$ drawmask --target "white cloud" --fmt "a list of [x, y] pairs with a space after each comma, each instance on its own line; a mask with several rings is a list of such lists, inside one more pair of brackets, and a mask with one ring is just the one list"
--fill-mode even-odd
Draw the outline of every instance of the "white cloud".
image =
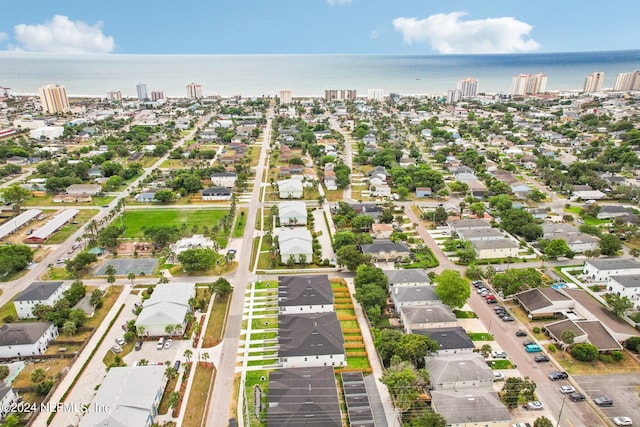
[[352, 0], [326, 0], [328, 4], [333, 6], [335, 5], [339, 5], [351, 3]]
[[8, 39], [8, 34], [4, 32], [1, 32], [0, 30], [0, 42], [4, 41], [4, 40]]
[[463, 12], [453, 12], [448, 14], [436, 14], [423, 19], [399, 17], [393, 20], [394, 30], [401, 32], [405, 43], [410, 44], [414, 42], [428, 42], [433, 49], [441, 53], [452, 54], [491, 53], [509, 53], [535, 51], [541, 46], [528, 36], [534, 27], [512, 17], [491, 18], [475, 20], [460, 20], [467, 13]]
[[102, 23], [99, 22], [91, 26], [82, 21], [71, 21], [67, 16], [55, 15], [51, 20], [44, 23], [35, 25], [19, 24], [14, 27], [15, 33], [16, 49], [35, 52], [82, 53], [108, 53], [114, 51], [114, 37], [103, 35], [102, 30]]

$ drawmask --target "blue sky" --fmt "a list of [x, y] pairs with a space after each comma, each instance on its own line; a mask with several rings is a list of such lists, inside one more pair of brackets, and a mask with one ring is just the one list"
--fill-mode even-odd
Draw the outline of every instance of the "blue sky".
[[640, 14], [640, 2], [628, 0], [611, 0], [604, 3], [541, 0], [532, 3], [509, 0], [439, 0], [259, 0], [205, 1], [185, 0], [169, 3], [144, 0], [78, 1], [34, 0], [3, 8], [0, 18], [0, 50], [43, 52], [149, 54], [288, 54], [313, 53], [362, 54], [518, 53], [638, 49], [639, 43], [637, 18]]

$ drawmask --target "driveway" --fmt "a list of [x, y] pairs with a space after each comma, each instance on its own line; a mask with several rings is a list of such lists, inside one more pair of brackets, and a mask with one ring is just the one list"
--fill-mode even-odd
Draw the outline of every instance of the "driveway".
[[318, 237], [318, 241], [321, 246], [321, 260], [327, 259], [332, 260], [336, 258], [335, 254], [332, 247], [330, 235], [323, 213], [326, 212], [321, 208], [317, 208], [313, 210], [314, 224], [314, 231], [323, 233]]

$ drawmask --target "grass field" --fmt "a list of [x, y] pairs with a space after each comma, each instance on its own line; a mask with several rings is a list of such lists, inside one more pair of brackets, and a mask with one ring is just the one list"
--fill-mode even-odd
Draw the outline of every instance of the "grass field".
[[200, 427], [207, 408], [207, 400], [209, 393], [209, 387], [215, 372], [211, 363], [206, 363], [198, 364], [198, 366], [194, 363], [194, 368], [198, 375], [192, 374], [195, 375], [192, 387], [187, 404], [183, 423], [183, 427]]
[[185, 222], [189, 231], [196, 224], [201, 231], [204, 225], [210, 228], [217, 223], [227, 212], [227, 210], [217, 209], [187, 209], [183, 210], [161, 209], [145, 209], [143, 210], [131, 210], [122, 214], [122, 220], [126, 228], [124, 237], [135, 238], [143, 236], [142, 227], [153, 225], [174, 225], [180, 229]]
[[248, 210], [244, 208], [239, 210], [240, 211], [237, 217], [233, 233], [233, 237], [238, 238], [242, 237], [244, 233], [244, 231], [246, 224], [246, 217]]
[[232, 294], [230, 294], [221, 299], [216, 297], [210, 316], [203, 335], [201, 335], [203, 340], [202, 348], [206, 348], [211, 347], [217, 344], [222, 339], [224, 332], [223, 327], [226, 314], [227, 306]]

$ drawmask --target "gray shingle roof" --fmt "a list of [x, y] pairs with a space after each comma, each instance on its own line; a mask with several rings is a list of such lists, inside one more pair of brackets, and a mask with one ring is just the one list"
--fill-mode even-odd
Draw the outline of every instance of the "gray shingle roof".
[[472, 242], [473, 247], [479, 250], [486, 249], [502, 249], [515, 248], [519, 247], [517, 244], [510, 240], [505, 238], [506, 239], [486, 240], [477, 240]]
[[629, 288], [640, 288], [640, 275], [617, 275], [615, 276], [610, 276], [610, 280], [612, 280], [620, 284], [621, 286]]
[[0, 346], [8, 346], [33, 344], [37, 342], [51, 326], [53, 322], [26, 322], [22, 323], [13, 323], [5, 324], [0, 327]]
[[315, 426], [342, 427], [342, 420], [334, 371], [332, 367], [314, 367], [310, 368], [296, 368], [282, 369], [269, 373], [269, 385], [267, 419], [267, 427], [284, 427]]
[[317, 275], [313, 276], [278, 276], [278, 297], [280, 306], [289, 306], [328, 305], [333, 304], [333, 291], [327, 275]]
[[388, 280], [388, 284], [391, 285], [407, 283], [423, 283], [427, 284], [430, 283], [430, 279], [427, 273], [424, 269], [401, 269], [395, 270], [384, 270], [383, 272], [386, 276]]
[[441, 350], [466, 349], [475, 348], [474, 344], [462, 327], [449, 327], [445, 328], [437, 328], [422, 330], [413, 330], [412, 332], [417, 334], [426, 335], [431, 339], [438, 342]]
[[406, 306], [402, 307], [402, 312], [403, 316], [409, 324], [435, 323], [452, 322], [456, 321], [455, 315], [448, 306], [441, 304], [432, 304], [434, 305], [422, 306]]
[[608, 258], [604, 259], [591, 259], [585, 262], [602, 271], [612, 270], [627, 269], [640, 269], [640, 264], [634, 260], [630, 258]]
[[22, 292], [16, 297], [14, 301], [42, 301], [47, 300], [50, 296], [54, 294], [59, 287], [63, 285], [63, 281], [57, 281], [53, 282], [33, 282]]
[[478, 353], [473, 353], [469, 354], [465, 354], [449, 355], [441, 357], [435, 356], [425, 358], [426, 368], [430, 374], [432, 384], [443, 384], [453, 382], [484, 380], [493, 382], [494, 378], [493, 372], [488, 366], [484, 358]]
[[488, 424], [492, 422], [505, 422], [511, 420], [511, 416], [508, 410], [501, 402], [496, 392], [479, 389], [466, 389], [462, 390], [432, 391], [432, 403], [436, 412], [443, 416], [447, 421], [447, 425], [460, 424]]
[[371, 244], [362, 244], [361, 248], [364, 253], [374, 253], [374, 254], [382, 252], [388, 253], [393, 252], [400, 253], [409, 252], [408, 247], [403, 244], [395, 243], [388, 239], [377, 239]]
[[431, 285], [423, 285], [419, 286], [393, 286], [391, 292], [392, 292], [391, 297], [396, 304], [411, 303], [416, 303], [432, 301], [439, 301], [439, 298], [435, 294], [435, 286]]
[[279, 346], [279, 357], [322, 355], [344, 354], [344, 339], [338, 318], [335, 312], [298, 315], [278, 315], [279, 332], [278, 342]]

